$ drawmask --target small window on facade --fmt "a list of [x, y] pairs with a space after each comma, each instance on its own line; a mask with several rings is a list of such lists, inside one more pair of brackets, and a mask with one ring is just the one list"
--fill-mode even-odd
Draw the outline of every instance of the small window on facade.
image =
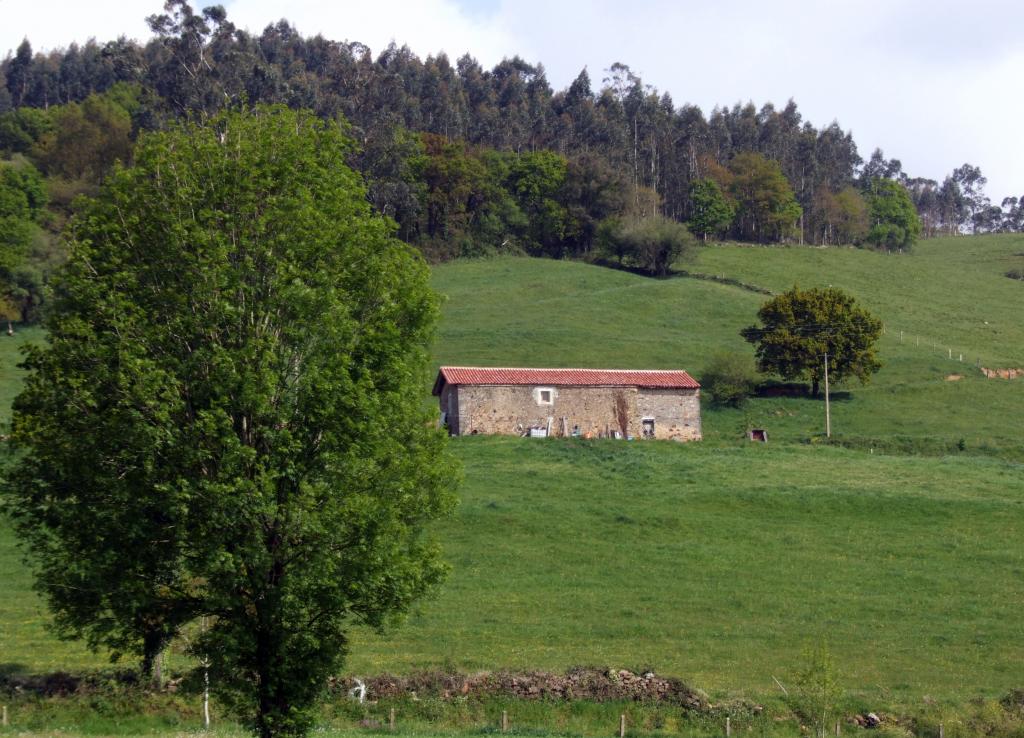
[[552, 405], [554, 398], [554, 392], [552, 388], [537, 388], [534, 392], [534, 396], [538, 404], [543, 405]]
[[642, 421], [642, 432], [644, 438], [651, 438], [655, 437], [654, 418], [644, 418]]

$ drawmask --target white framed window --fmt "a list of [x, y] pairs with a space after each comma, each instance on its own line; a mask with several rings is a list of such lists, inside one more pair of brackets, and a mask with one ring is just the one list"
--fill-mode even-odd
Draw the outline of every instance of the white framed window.
[[556, 394], [557, 394], [553, 388], [547, 387], [536, 387], [533, 392], [534, 398], [538, 405], [553, 405]]

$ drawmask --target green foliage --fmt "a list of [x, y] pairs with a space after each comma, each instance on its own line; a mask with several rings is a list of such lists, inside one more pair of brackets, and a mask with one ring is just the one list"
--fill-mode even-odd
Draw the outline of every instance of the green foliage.
[[568, 214], [561, 198], [567, 175], [567, 162], [564, 157], [549, 151], [539, 151], [519, 154], [511, 158], [505, 184], [526, 217], [527, 227], [523, 235], [526, 249], [530, 254], [541, 255], [562, 256], [562, 246], [566, 233]]
[[824, 643], [820, 642], [813, 647], [805, 647], [803, 654], [804, 665], [794, 676], [792, 681], [793, 689], [788, 696], [788, 702], [793, 710], [801, 720], [813, 726], [817, 738], [825, 738], [831, 721], [836, 713], [843, 691], [839, 683], [832, 655]]
[[867, 235], [869, 227], [868, 203], [858, 189], [850, 185], [835, 193], [826, 190], [820, 191], [816, 199], [820, 231], [817, 235], [818, 242], [825, 244], [860, 244]]
[[343, 163], [350, 146], [335, 127], [283, 108], [260, 108], [250, 113], [231, 113], [142, 138], [133, 167], [116, 170], [98, 199], [86, 205], [70, 229], [72, 256], [58, 283], [44, 348], [28, 348], [26, 384], [15, 405], [11, 439], [20, 454], [7, 482], [7, 497], [61, 634], [152, 660], [187, 622], [206, 615], [213, 624], [193, 646], [212, 661], [213, 686], [263, 735], [302, 734], [327, 676], [339, 669], [347, 650], [347, 632], [356, 622], [380, 629], [439, 582], [446, 571], [436, 546], [421, 537], [423, 526], [452, 507], [453, 464], [419, 397], [437, 306], [425, 265], [369, 209], [359, 178]]
[[864, 383], [882, 366], [876, 357], [874, 344], [881, 335], [882, 323], [856, 303], [853, 297], [836, 288], [802, 290], [794, 288], [765, 302], [758, 311], [759, 324], [742, 329], [741, 334], [748, 342], [755, 344], [758, 368], [760, 372], [777, 374], [786, 379], [809, 379], [812, 384], [812, 393], [816, 395], [825, 370], [825, 355], [828, 354], [828, 370], [830, 379], [837, 383], [854, 376]]
[[600, 230], [601, 252], [606, 256], [616, 258], [620, 264], [631, 266], [655, 276], [666, 276], [675, 261], [692, 258], [696, 245], [695, 240], [684, 225], [658, 215], [652, 215], [644, 218], [610, 219], [605, 222]]
[[34, 108], [23, 107], [3, 113], [0, 117], [0, 152], [7, 154], [21, 153], [25, 154], [30, 152], [43, 135], [52, 130], [53, 124], [51, 116], [46, 111]]
[[728, 352], [720, 351], [713, 356], [700, 375], [700, 381], [702, 388], [717, 405], [740, 407], [744, 405], [757, 386], [758, 378], [754, 365], [749, 355], [736, 352]]
[[47, 200], [45, 185], [38, 171], [21, 157], [17, 162], [0, 162], [0, 317], [10, 321], [29, 317], [30, 306], [41, 301], [42, 284], [36, 269], [24, 263], [34, 247], [44, 237], [38, 223], [43, 216]]
[[690, 230], [694, 233], [702, 236], [705, 240], [710, 237], [718, 237], [725, 233], [731, 225], [736, 214], [736, 206], [728, 200], [716, 181], [709, 179], [702, 179], [694, 182], [690, 188], [690, 194], [692, 214], [688, 222]]
[[905, 188], [899, 183], [889, 179], [873, 179], [868, 193], [870, 226], [866, 240], [878, 248], [890, 251], [905, 251], [910, 249], [920, 234], [921, 230], [921, 223], [916, 210]]
[[92, 95], [81, 103], [71, 103], [50, 110], [53, 129], [41, 135], [31, 153], [48, 175], [73, 180], [84, 180], [96, 185], [116, 162], [128, 162], [132, 145], [132, 123], [130, 111], [124, 107], [124, 91], [120, 89], [119, 94]]
[[729, 191], [737, 204], [736, 227], [741, 238], [761, 242], [782, 240], [794, 234], [802, 212], [790, 185], [777, 161], [771, 160], [756, 152], [745, 151], [737, 154], [729, 163], [730, 180]]

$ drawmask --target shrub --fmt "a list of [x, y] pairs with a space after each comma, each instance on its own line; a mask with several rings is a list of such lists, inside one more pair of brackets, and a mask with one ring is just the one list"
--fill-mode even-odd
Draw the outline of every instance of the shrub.
[[714, 355], [700, 377], [702, 386], [710, 395], [715, 404], [725, 406], [740, 407], [753, 392], [758, 382], [758, 377], [752, 360], [748, 355], [736, 352], [724, 352]]
[[690, 258], [696, 247], [696, 241], [684, 225], [659, 215], [651, 215], [643, 218], [621, 220], [614, 218], [606, 219], [598, 229], [599, 253], [610, 259], [617, 259], [620, 264], [634, 267], [655, 276], [666, 276], [674, 262]]

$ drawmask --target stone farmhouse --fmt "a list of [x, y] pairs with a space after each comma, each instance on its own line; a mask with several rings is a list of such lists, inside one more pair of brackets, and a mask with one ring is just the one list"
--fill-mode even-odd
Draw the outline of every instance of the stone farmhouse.
[[684, 441], [701, 440], [700, 386], [687, 372], [680, 370], [624, 370], [450, 367], [440, 367], [433, 389], [433, 395], [439, 397], [442, 421], [452, 435], [489, 434], [670, 439]]

